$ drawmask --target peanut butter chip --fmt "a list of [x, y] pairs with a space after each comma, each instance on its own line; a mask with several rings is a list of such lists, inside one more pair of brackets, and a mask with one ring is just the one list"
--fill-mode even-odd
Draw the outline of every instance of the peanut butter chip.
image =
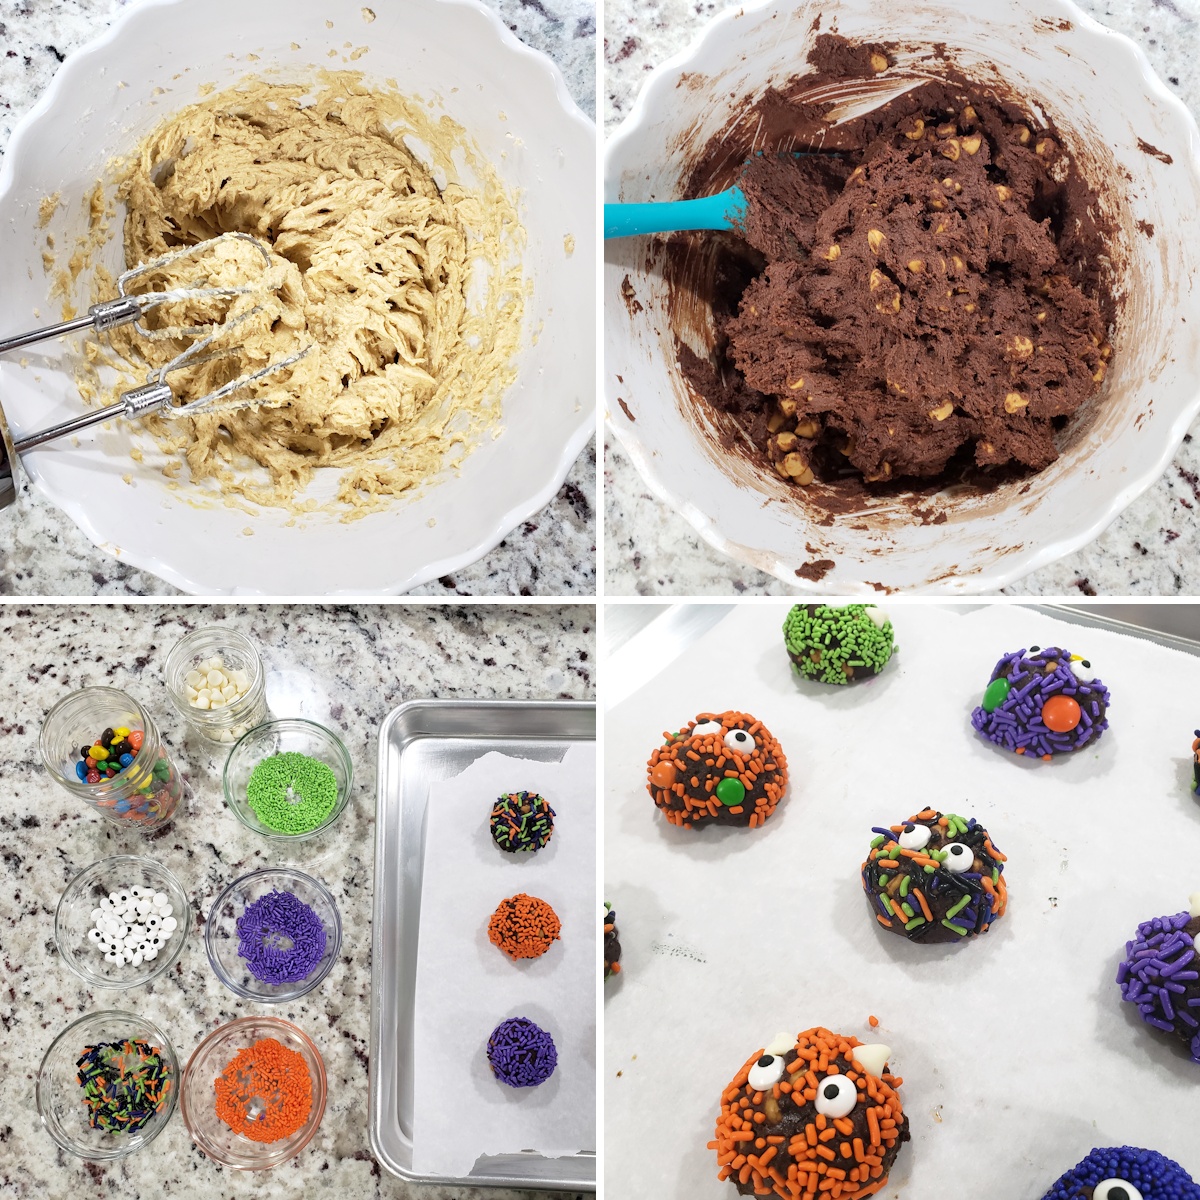
[[940, 422], [945, 420], [953, 413], [954, 407], [953, 403], [949, 399], [937, 408], [930, 411], [928, 415], [933, 419]]
[[868, 243], [872, 252], [878, 253], [885, 240], [885, 236], [883, 232], [877, 229], [869, 229], [867, 236]]
[[887, 58], [883, 55], [879, 53], [872, 53], [869, 60], [872, 70], [877, 73], [881, 73], [887, 70], [890, 64]]
[[1017, 392], [1009, 392], [1005, 397], [1004, 404], [1005, 410], [1010, 414], [1014, 413], [1027, 405], [1028, 401]]

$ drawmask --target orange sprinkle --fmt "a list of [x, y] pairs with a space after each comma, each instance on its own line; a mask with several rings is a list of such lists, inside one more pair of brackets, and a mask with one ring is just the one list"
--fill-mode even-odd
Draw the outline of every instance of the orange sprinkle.
[[873, 1028], [877, 1028], [880, 1022], [876, 1016], [870, 1015], [868, 1019], [869, 1025]]
[[217, 1116], [234, 1132], [260, 1143], [272, 1143], [289, 1137], [304, 1125], [312, 1108], [312, 1081], [302, 1054], [283, 1046], [276, 1038], [265, 1038], [239, 1051], [215, 1082]]

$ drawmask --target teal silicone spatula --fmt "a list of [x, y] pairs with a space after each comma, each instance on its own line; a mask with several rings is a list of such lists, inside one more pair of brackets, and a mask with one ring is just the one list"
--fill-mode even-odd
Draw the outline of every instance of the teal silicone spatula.
[[746, 196], [735, 186], [715, 195], [689, 200], [653, 203], [605, 203], [604, 208], [604, 239], [688, 230], [729, 230], [737, 228], [744, 222], [747, 206]]

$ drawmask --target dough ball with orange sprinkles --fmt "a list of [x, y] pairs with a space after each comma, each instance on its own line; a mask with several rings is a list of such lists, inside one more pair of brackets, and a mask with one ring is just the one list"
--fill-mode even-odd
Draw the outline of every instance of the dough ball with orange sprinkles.
[[520, 893], [500, 902], [489, 921], [489, 940], [512, 959], [533, 958], [542, 956], [560, 936], [561, 923], [553, 908], [541, 898]]
[[731, 711], [720, 713], [701, 713], [678, 732], [665, 734], [666, 743], [652, 752], [647, 766], [648, 790], [659, 808], [670, 823], [690, 829], [715, 824], [757, 827], [767, 820], [783, 796], [787, 785], [787, 762], [779, 743], [758, 719], [746, 713]]
[[717, 1153], [718, 1178], [732, 1181], [740, 1195], [777, 1196], [785, 1200], [847, 1200], [874, 1195], [882, 1189], [903, 1143], [909, 1140], [908, 1123], [896, 1090], [903, 1081], [887, 1072], [888, 1046], [866, 1044], [817, 1026], [793, 1038], [784, 1033], [749, 1058], [722, 1094], [715, 1139], [707, 1145]]

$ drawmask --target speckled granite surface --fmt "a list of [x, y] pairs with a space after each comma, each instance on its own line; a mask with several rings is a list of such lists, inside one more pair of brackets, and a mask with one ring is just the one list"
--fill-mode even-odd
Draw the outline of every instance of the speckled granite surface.
[[[472, 594], [586, 596], [596, 592], [596, 457], [593, 443], [579, 457], [553, 502], [514, 531], [493, 551], [466, 569], [415, 590], [413, 594], [453, 597]], [[74, 595], [173, 595], [176, 589], [153, 576], [117, 561], [95, 548], [73, 523], [25, 483], [14, 506], [0, 513], [0, 594], [39, 596]], [[130, 0], [0, 0], [0, 154], [20, 116], [34, 104], [66, 54], [89, 41], [113, 20]], [[594, 0], [485, 0], [520, 40], [552, 57], [562, 70], [572, 97], [586, 114], [595, 117], [595, 57], [596, 25]]]
[[[0, 767], [7, 780], [0, 806], [0, 1195], [18, 1200], [102, 1197], [143, 1200], [188, 1194], [198, 1200], [336, 1195], [338, 1199], [533, 1200], [534, 1193], [409, 1187], [380, 1169], [370, 1154], [367, 1132], [371, 906], [373, 869], [376, 732], [384, 716], [401, 701], [418, 697], [593, 698], [596, 614], [591, 606], [405, 606], [248, 608], [233, 606], [0, 606], [0, 693], [7, 698], [0, 721]], [[61, 1152], [41, 1127], [34, 1103], [34, 1082], [42, 1055], [57, 1034], [82, 1013], [108, 1007], [136, 1009], [161, 1026], [184, 1062], [205, 1033], [246, 1012], [274, 1012], [293, 1020], [317, 1042], [329, 1075], [329, 1104], [319, 1131], [298, 1159], [271, 1172], [247, 1175], [214, 1165], [193, 1147], [178, 1111], [151, 1147], [114, 1164], [86, 1164]], [[344, 923], [341, 961], [317, 990], [289, 1006], [249, 1006], [224, 989], [208, 967], [200, 928], [193, 927], [179, 963], [163, 979], [130, 991], [90, 991], [62, 962], [53, 945], [53, 910], [67, 879], [98, 858], [125, 851], [147, 853], [173, 871], [191, 897], [197, 927], [219, 890], [235, 876], [270, 863], [292, 863], [322, 879], [334, 894]], [[162, 665], [173, 644], [191, 627], [224, 622], [251, 636], [264, 656], [273, 711], [323, 720], [344, 739], [355, 765], [354, 797], [334, 829], [295, 850], [277, 851], [237, 822], [223, 805], [218, 761], [173, 714], [162, 683]], [[125, 689], [151, 709], [191, 791], [174, 822], [150, 841], [112, 828], [52, 782], [40, 765], [36, 740], [44, 714], [58, 699], [79, 687], [102, 683]]]
[[[1198, 424], [1165, 475], [1089, 546], [1027, 576], [1003, 592], [1016, 595], [1191, 595], [1200, 592], [1200, 483], [1200, 428]], [[755, 569], [744, 567], [709, 547], [683, 518], [660, 506], [610, 433], [605, 446], [605, 587], [607, 595], [655, 595], [792, 594], [795, 589]], [[627, 115], [648, 71], [688, 46], [708, 19], [727, 6], [710, 0], [607, 0], [604, 12], [604, 121], [610, 133]], [[1157, 74], [1198, 114], [1200, 109], [1200, 0], [1081, 0], [1081, 7], [1100, 22], [1133, 38], [1146, 52]]]

